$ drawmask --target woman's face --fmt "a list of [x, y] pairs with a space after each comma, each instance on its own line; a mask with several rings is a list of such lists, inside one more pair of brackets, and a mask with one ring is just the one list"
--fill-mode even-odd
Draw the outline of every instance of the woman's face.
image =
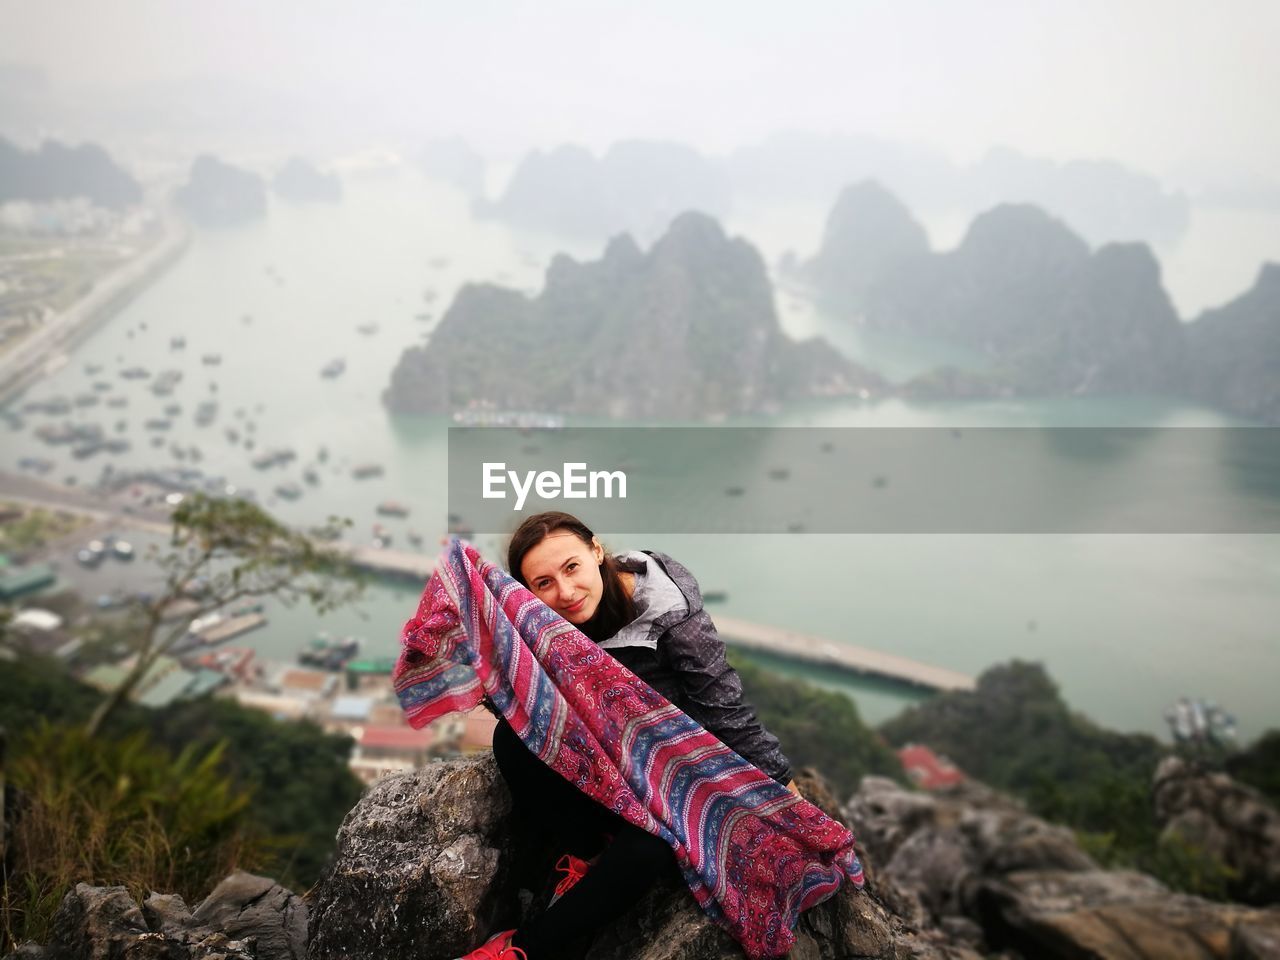
[[554, 530], [527, 552], [521, 563], [521, 573], [533, 594], [575, 626], [584, 623], [594, 615], [603, 595], [603, 582], [599, 566], [603, 559], [603, 550], [598, 541], [585, 542], [569, 530]]

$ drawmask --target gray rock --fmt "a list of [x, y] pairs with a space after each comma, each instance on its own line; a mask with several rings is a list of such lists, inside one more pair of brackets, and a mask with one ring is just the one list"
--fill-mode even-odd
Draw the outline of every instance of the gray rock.
[[1246, 922], [1239, 924], [1233, 929], [1230, 943], [1229, 960], [1271, 960], [1280, 956], [1280, 918], [1274, 916], [1270, 922]]
[[134, 951], [125, 949], [150, 934], [141, 910], [123, 886], [96, 887], [80, 883], [64, 897], [52, 921], [52, 942], [74, 960], [121, 957]]
[[[340, 831], [336, 863], [311, 893], [311, 960], [380, 960], [387, 956], [411, 956], [418, 960], [450, 960], [472, 949], [495, 930], [516, 926], [522, 912], [517, 880], [524, 839], [511, 836], [510, 797], [489, 753], [477, 757], [434, 763], [414, 773], [380, 780], [346, 819]], [[791, 957], [797, 960], [917, 957], [944, 960], [977, 960], [977, 953], [952, 943], [942, 934], [921, 932], [897, 914], [872, 890], [857, 892], [846, 886], [838, 894], [801, 916]], [[674, 877], [655, 888], [579, 953], [559, 960], [740, 960], [742, 948], [701, 913], [686, 889]], [[817, 805], [838, 815], [838, 806], [828, 787], [810, 770], [796, 775], [797, 786]]]
[[[51, 941], [43, 955], [52, 960], [256, 960], [251, 944], [229, 938], [221, 932], [195, 926], [185, 930], [171, 925], [167, 930], [149, 930], [144, 913], [123, 887], [94, 887], [81, 882], [65, 896], [53, 920]], [[160, 926], [181, 918], [180, 898], [162, 898], [153, 905], [152, 915]]]
[[419, 960], [459, 957], [475, 947], [492, 931], [515, 925], [516, 904], [503, 895], [510, 849], [506, 832], [511, 800], [490, 753], [478, 757], [430, 764], [416, 772], [380, 779], [347, 816], [339, 831], [334, 864], [309, 895], [311, 960], [345, 960], [363, 957], [411, 956]]
[[237, 870], [221, 882], [200, 905], [195, 912], [194, 919], [200, 925], [224, 932], [233, 939], [254, 940], [256, 956], [261, 960], [300, 960], [306, 956], [307, 930], [307, 909], [302, 900], [292, 892], [272, 880]]
[[1235, 904], [1210, 902], [1197, 897], [1170, 893], [1162, 884], [1143, 874], [1123, 871], [1016, 873], [984, 883], [976, 898], [987, 919], [988, 938], [1043, 960], [1075, 960], [1080, 957], [1125, 958], [1148, 960], [1187, 957], [1230, 958], [1236, 941], [1243, 950], [1255, 945], [1265, 946], [1265, 931], [1274, 933], [1280, 920], [1280, 911], [1263, 911]]
[[175, 894], [162, 894], [151, 892], [142, 905], [142, 913], [149, 929], [153, 932], [158, 932], [176, 936], [180, 935], [195, 927], [196, 923], [182, 897]]
[[879, 865], [878, 883], [899, 892], [899, 914], [913, 897], [928, 915], [920, 925], [945, 932], [948, 942], [967, 944], [979, 950], [1009, 949], [1020, 955], [1045, 960], [1088, 958], [1217, 958], [1267, 956], [1280, 913], [1174, 894], [1152, 877], [1137, 872], [1102, 870], [1077, 847], [1070, 832], [1029, 815], [1019, 804], [976, 784], [932, 795], [911, 791], [883, 778], [867, 778], [845, 808], [854, 829]]
[[1280, 900], [1280, 813], [1257, 791], [1220, 772], [1210, 772], [1172, 755], [1164, 759], [1157, 768], [1153, 789], [1157, 819], [1166, 837], [1177, 837], [1229, 867], [1237, 875], [1228, 883], [1232, 896], [1245, 902], [1262, 905]]

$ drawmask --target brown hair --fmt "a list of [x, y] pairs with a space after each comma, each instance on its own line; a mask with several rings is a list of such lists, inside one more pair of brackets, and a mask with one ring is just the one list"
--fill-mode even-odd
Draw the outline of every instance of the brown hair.
[[[603, 561], [599, 564], [603, 585], [602, 598], [595, 612], [589, 620], [578, 626], [579, 630], [597, 642], [608, 639], [636, 618], [637, 613], [634, 604], [623, 585], [617, 560], [605, 549]], [[509, 573], [523, 585], [528, 586], [521, 569], [526, 554], [552, 533], [561, 530], [572, 533], [588, 546], [592, 544], [594, 533], [577, 517], [564, 512], [550, 511], [533, 515], [525, 519], [514, 532], [508, 547], [507, 565]]]

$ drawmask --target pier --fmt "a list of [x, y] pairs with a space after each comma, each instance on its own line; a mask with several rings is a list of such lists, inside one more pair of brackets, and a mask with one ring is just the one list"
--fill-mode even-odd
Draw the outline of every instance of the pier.
[[421, 554], [369, 546], [353, 546], [338, 544], [336, 548], [344, 553], [350, 562], [359, 569], [382, 575], [413, 582], [424, 585], [434, 571], [435, 562], [434, 557]]
[[859, 675], [885, 679], [932, 691], [972, 690], [976, 687], [974, 678], [961, 673], [891, 654], [782, 628], [758, 624], [716, 614], [713, 619], [721, 636], [729, 646], [772, 655], [825, 667], [833, 667]]

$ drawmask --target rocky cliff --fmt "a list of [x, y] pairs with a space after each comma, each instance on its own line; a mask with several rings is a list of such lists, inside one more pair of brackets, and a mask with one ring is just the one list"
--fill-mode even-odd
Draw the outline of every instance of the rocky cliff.
[[1263, 264], [1254, 286], [1238, 298], [1219, 308], [1204, 312], [1187, 329], [1189, 352], [1195, 362], [1188, 367], [1188, 390], [1194, 397], [1239, 415], [1280, 426], [1280, 263]]
[[[509, 795], [489, 753], [475, 758], [433, 764], [416, 772], [380, 780], [342, 824], [334, 868], [310, 894], [310, 960], [371, 960], [394, 956], [449, 960], [477, 946], [493, 931], [515, 926], [522, 916], [545, 906], [545, 885], [558, 851], [546, 849], [537, 838], [512, 834]], [[873, 880], [867, 893], [848, 888], [802, 916], [791, 958], [810, 960], [906, 957], [977, 960], [977, 955], [938, 932], [920, 930], [893, 909]], [[741, 960], [741, 950], [729, 936], [705, 918], [675, 873], [658, 887], [570, 960]], [[796, 778], [803, 793], [836, 817], [837, 805], [819, 777], [809, 771]]]
[[1227, 893], [1235, 899], [1254, 904], [1280, 903], [1280, 812], [1258, 791], [1238, 782], [1231, 777], [1171, 755], [1162, 761], [1154, 777], [1153, 796], [1157, 821], [1166, 836], [1175, 836], [1227, 866]]
[[672, 222], [666, 234], [646, 253], [626, 234], [611, 241], [600, 261], [579, 263], [561, 254], [548, 267], [543, 291], [536, 299], [493, 285], [468, 285], [460, 291], [425, 346], [407, 349], [394, 371], [383, 402], [396, 413], [447, 412], [474, 404], [620, 417], [704, 417], [760, 411], [787, 400], [881, 388], [880, 378], [849, 363], [824, 341], [792, 342], [780, 329], [764, 264], [756, 250], [741, 239], [728, 239], [717, 222], [703, 214], [685, 213]]
[[119, 209], [142, 201], [142, 190], [133, 177], [118, 166], [101, 146], [86, 143], [73, 148], [52, 140], [44, 142], [38, 151], [26, 151], [0, 137], [0, 203], [12, 200], [43, 202], [62, 198], [83, 197], [100, 206]]
[[[1173, 892], [1150, 876], [1130, 870], [1104, 870], [1080, 848], [1071, 832], [1030, 815], [1018, 802], [971, 781], [939, 793], [923, 794], [881, 777], [867, 777], [842, 810], [818, 773], [806, 768], [796, 778], [803, 795], [853, 828], [869, 879], [866, 891], [845, 889], [801, 916], [791, 957], [800, 960], [1025, 958], [1029, 960], [1163, 960], [1174, 956], [1211, 960], [1259, 960], [1280, 956], [1280, 909], [1211, 901]], [[236, 872], [191, 911], [179, 898], [152, 893], [139, 905], [124, 888], [79, 885], [65, 896], [47, 946], [25, 945], [11, 957], [38, 960], [121, 958], [189, 960], [380, 960], [388, 956], [449, 960], [544, 908], [556, 875], [551, 868], [558, 853], [543, 837], [520, 833], [491, 753], [438, 763], [378, 781], [350, 813], [339, 830], [335, 860], [319, 884], [301, 899], [268, 879]], [[1156, 776], [1155, 799], [1168, 828], [1199, 838], [1220, 835], [1224, 858], [1243, 854], [1240, 871], [1274, 884], [1278, 814], [1229, 779], [1171, 762]], [[739, 946], [702, 915], [674, 872], [609, 928], [562, 960], [741, 960]], [[1274, 886], [1256, 890], [1274, 904]]]
[[675, 216], [692, 208], [713, 216], [722, 216], [729, 209], [728, 185], [718, 168], [692, 148], [676, 143], [648, 141], [622, 141], [614, 144], [599, 158], [581, 147], [566, 144], [548, 152], [534, 151], [522, 160], [502, 196], [495, 203], [478, 205], [478, 210], [517, 225], [564, 236], [603, 240], [624, 230], [646, 240], [659, 236]]
[[[1184, 380], [1184, 347], [1182, 326], [1161, 284], [1158, 262], [1144, 244], [1111, 244], [1094, 252], [1064, 224], [1032, 206], [1004, 204], [977, 218], [956, 250], [905, 261], [881, 274], [866, 291], [866, 323], [874, 328], [945, 339], [983, 351], [996, 363], [999, 374], [991, 380], [993, 392], [1082, 394], [1175, 391]], [[909, 386], [908, 392], [926, 392]]]
[[281, 198], [294, 202], [338, 202], [342, 196], [342, 182], [336, 175], [323, 173], [312, 164], [298, 157], [293, 157], [278, 171], [273, 180], [273, 189]]
[[941, 794], [921, 794], [882, 778], [868, 777], [844, 811], [882, 882], [903, 891], [924, 912], [923, 925], [938, 928], [987, 956], [994, 950], [1038, 960], [1208, 958], [1238, 960], [1280, 956], [1280, 908], [1253, 908], [1174, 893], [1151, 877], [1134, 871], [1102, 869], [1077, 846], [1071, 832], [1028, 815], [1018, 804], [979, 785], [967, 784]]
[[826, 307], [840, 315], [859, 315], [865, 310], [868, 291], [885, 273], [929, 252], [928, 240], [924, 230], [900, 201], [876, 181], [867, 180], [844, 189], [828, 217], [820, 250], [802, 269], [802, 275], [815, 289]]
[[266, 209], [266, 191], [264, 183], [257, 175], [225, 163], [210, 155], [202, 155], [194, 161], [188, 180], [175, 194], [176, 203], [196, 222], [208, 226], [228, 225], [265, 216]]

